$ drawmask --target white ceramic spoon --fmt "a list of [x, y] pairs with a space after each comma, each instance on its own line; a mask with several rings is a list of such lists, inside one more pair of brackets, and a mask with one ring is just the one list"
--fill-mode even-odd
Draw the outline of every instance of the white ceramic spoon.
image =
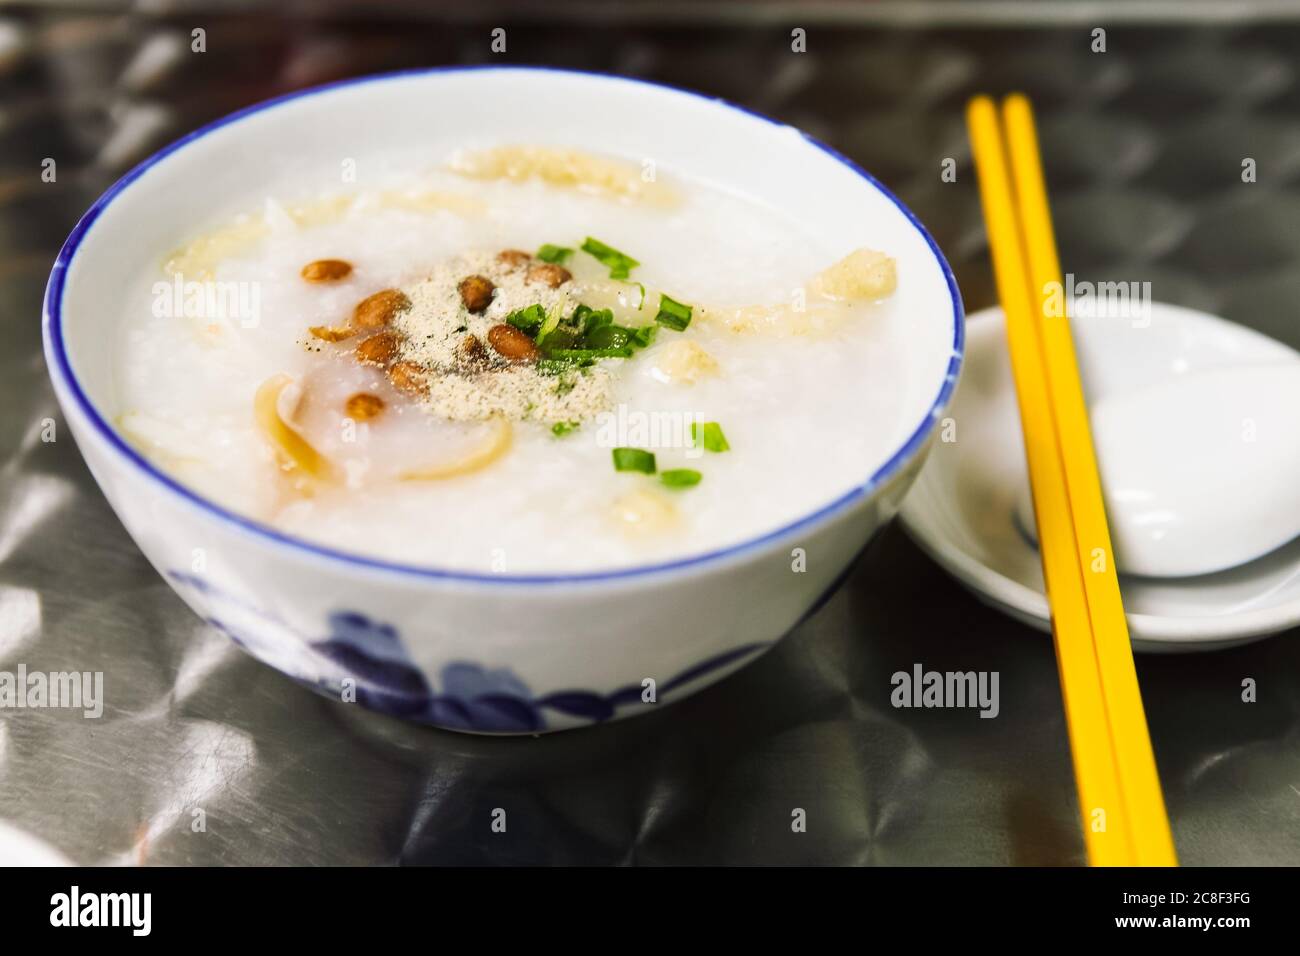
[[[1159, 384], [1103, 397], [1091, 407], [1090, 416], [1118, 569], [1126, 573], [1156, 577], [1185, 577], [1215, 572], [1254, 560], [1300, 536], [1300, 362], [1217, 368], [1177, 377]], [[1036, 539], [1028, 489], [1017, 500], [1017, 521]]]
[[[905, 528], [920, 546], [983, 601], [1047, 633], [1051, 626], [1039, 553], [1015, 519], [1016, 501], [1029, 487], [1021, 431], [1001, 312], [995, 308], [968, 317], [966, 362], [951, 408], [951, 438], [937, 443], [900, 510]], [[1300, 537], [1263, 556], [1227, 570], [1187, 577], [1122, 576], [1121, 587], [1135, 649], [1148, 652], [1172, 652], [1221, 648], [1300, 626]], [[1300, 352], [1250, 329], [1196, 310], [1153, 301], [1143, 316], [1083, 318], [1071, 326], [1087, 397], [1094, 403], [1222, 369], [1300, 367]], [[1234, 499], [1260, 493], [1249, 484], [1232, 492]], [[1256, 422], [1258, 436], [1264, 435], [1269, 425], [1262, 414]], [[1298, 506], [1293, 495], [1288, 516]]]

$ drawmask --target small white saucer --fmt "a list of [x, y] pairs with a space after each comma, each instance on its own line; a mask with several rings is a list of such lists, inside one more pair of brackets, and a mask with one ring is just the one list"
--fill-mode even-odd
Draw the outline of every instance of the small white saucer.
[[[1017, 496], [1028, 482], [1019, 417], [1007, 350], [1002, 310], [995, 307], [968, 317], [965, 367], [949, 413], [955, 430], [950, 441], [938, 440], [900, 513], [905, 528], [918, 545], [984, 602], [1042, 630], [1051, 630], [1038, 549], [1019, 529], [1014, 517]], [[1227, 571], [1177, 580], [1120, 576], [1134, 649], [1159, 652], [1217, 649], [1253, 640], [1300, 625], [1300, 538], [1266, 556]], [[1216, 367], [1300, 361], [1300, 353], [1272, 339], [1204, 312], [1153, 302], [1148, 319], [1088, 318], [1072, 322], [1085, 393], [1090, 399], [1152, 384], [1172, 376]]]

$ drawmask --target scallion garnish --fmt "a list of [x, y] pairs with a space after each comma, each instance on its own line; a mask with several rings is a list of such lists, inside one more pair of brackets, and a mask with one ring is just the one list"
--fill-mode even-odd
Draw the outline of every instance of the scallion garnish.
[[549, 334], [556, 329], [560, 320], [560, 314], [557, 312], [545, 316], [544, 320], [538, 329], [534, 337], [537, 344], [541, 345]]
[[592, 329], [582, 336], [580, 347], [600, 349], [607, 348], [619, 348], [629, 344], [632, 338], [631, 330], [612, 324], [603, 324]]
[[534, 304], [510, 313], [506, 318], [507, 323], [523, 331], [530, 333], [542, 326], [547, 318], [546, 312], [541, 304]]
[[615, 469], [620, 472], [631, 471], [647, 474], [654, 474], [656, 470], [655, 455], [651, 452], [636, 448], [621, 447], [612, 449], [613, 462]]
[[666, 486], [676, 488], [682, 488], [696, 485], [702, 480], [701, 472], [691, 469], [671, 469], [660, 473], [660, 480]]
[[566, 323], [562, 322], [546, 336], [544, 352], [548, 355], [555, 350], [581, 347], [581, 335]]
[[562, 264], [568, 260], [573, 254], [573, 249], [550, 244], [543, 244], [536, 254], [538, 258], [547, 263]]
[[542, 346], [543, 359], [555, 363], [571, 363], [586, 367], [603, 358], [630, 358], [638, 348], [645, 348], [653, 342], [657, 326], [647, 326], [631, 328], [614, 324], [612, 309], [594, 309], [584, 304], [578, 304], [568, 318], [558, 320], [549, 315], [537, 328], [535, 339]]
[[579, 335], [588, 336], [597, 329], [613, 324], [613, 314], [611, 309], [596, 310], [579, 303], [570, 319], [570, 324], [579, 330]]
[[719, 424], [715, 422], [710, 422], [701, 424], [692, 422], [691, 431], [693, 444], [698, 445], [702, 442], [704, 449], [710, 452], [720, 453], [728, 451], [730, 447]]
[[593, 256], [610, 270], [610, 278], [617, 279], [626, 279], [630, 274], [631, 269], [639, 265], [639, 261], [589, 236], [582, 245], [582, 250]]
[[567, 422], [561, 421], [553, 424], [551, 430], [554, 435], [558, 437], [562, 437], [578, 429], [580, 423], [576, 422]]
[[676, 331], [684, 331], [690, 323], [692, 315], [692, 307], [676, 301], [665, 295], [661, 295], [660, 305], [655, 321]]
[[615, 358], [630, 358], [635, 350], [630, 347], [610, 347], [607, 348], [557, 349], [548, 351], [547, 357], [554, 360], [580, 362], [590, 359]]

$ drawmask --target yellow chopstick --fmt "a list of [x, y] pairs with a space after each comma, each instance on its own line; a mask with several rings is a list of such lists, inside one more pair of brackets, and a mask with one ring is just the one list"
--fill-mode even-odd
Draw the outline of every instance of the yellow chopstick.
[[[1031, 288], [1035, 292], [1035, 313], [1059, 443], [1093, 637], [1125, 804], [1134, 836], [1136, 865], [1176, 865], [1176, 858], [1142, 704], [1119, 587], [1088, 416], [1067, 316], [1048, 315], [1048, 289], [1063, 289], [1032, 110], [1026, 97], [1017, 94], [1004, 100], [1002, 113], [1017, 196]], [[1059, 294], [1052, 301], [1063, 302]]]
[[[1071, 370], [1074, 392], [1079, 392], [1072, 347], [1064, 359], [1059, 354], [1060, 335], [1044, 336], [1042, 275], [1058, 270], [1041, 175], [1025, 189], [1035, 203], [1033, 225], [1022, 222], [994, 106], [986, 96], [970, 102], [968, 120], [1000, 295], [1007, 318], [1007, 334], [1023, 427], [1046, 583], [1052, 609], [1059, 672], [1070, 734], [1083, 830], [1090, 860], [1095, 865], [1174, 863], [1174, 859], [1137, 686], [1116, 582], [1111, 603], [1092, 608], [1089, 603], [1092, 547], [1103, 547], [1104, 567], [1115, 582], [1108, 533], [1099, 545], [1094, 523], [1077, 524], [1067, 477], [1067, 458], [1077, 469], [1091, 462], [1097, 507], [1087, 518], [1105, 525], [1089, 432], [1061, 431], [1054, 410], [1053, 395], [1068, 393]], [[1024, 125], [1027, 109], [1012, 108], [1018, 128], [1012, 156], [1019, 179], [1038, 167], [1037, 150], [1025, 153], [1026, 131], [1033, 146], [1032, 118]], [[1068, 327], [1063, 319], [1053, 324], [1069, 343]], [[1088, 446], [1082, 456], [1068, 447], [1081, 441]], [[1102, 629], [1105, 652], [1098, 653], [1097, 630]], [[1108, 615], [1119, 610], [1118, 632]], [[1098, 598], [1106, 597], [1104, 584], [1093, 588]], [[1080, 392], [1076, 410], [1086, 419]]]
[[1029, 288], [1001, 134], [992, 100], [982, 96], [970, 102], [967, 117], [999, 293], [1006, 317], [1007, 335], [1023, 429], [1042, 554], [1044, 573], [1053, 611], [1052, 621], [1084, 835], [1090, 861], [1095, 865], [1127, 865], [1133, 858], [1128, 828], [1122, 825], [1118, 778], [1083, 595], [1079, 567], [1070, 547], [1048, 547], [1048, 543], [1073, 539], [1063, 479], [1060, 475], [1056, 434], [1051, 420], [1045, 375], [1037, 354]]

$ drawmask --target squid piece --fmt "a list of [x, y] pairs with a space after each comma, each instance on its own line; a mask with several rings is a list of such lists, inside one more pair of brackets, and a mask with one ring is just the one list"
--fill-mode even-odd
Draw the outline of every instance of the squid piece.
[[499, 459], [510, 448], [513, 438], [513, 429], [507, 418], [491, 418], [491, 432], [481, 444], [461, 457], [435, 466], [428, 466], [401, 474], [402, 481], [414, 481], [442, 480], [480, 471]]
[[334, 476], [334, 469], [329, 460], [291, 426], [281, 412], [282, 400], [294, 398], [285, 392], [294, 384], [292, 378], [284, 373], [269, 379], [258, 388], [253, 401], [256, 422], [263, 435], [275, 450], [284, 471], [296, 478], [306, 478], [304, 485], [309, 486], [313, 483], [331, 481]]

